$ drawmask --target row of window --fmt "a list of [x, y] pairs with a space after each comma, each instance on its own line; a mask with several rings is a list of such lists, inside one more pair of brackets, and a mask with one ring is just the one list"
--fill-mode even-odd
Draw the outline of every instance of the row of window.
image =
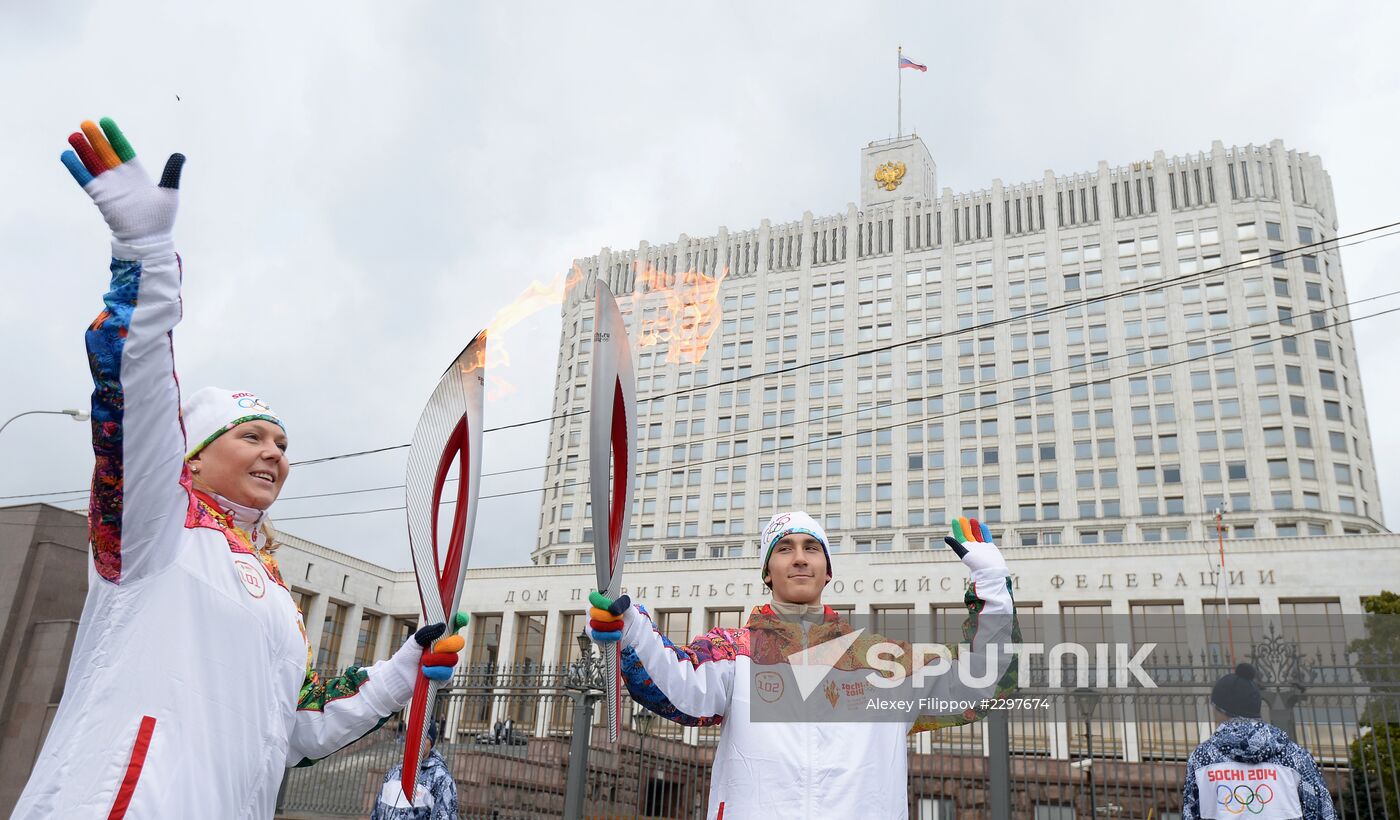
[[[789, 506], [800, 490], [778, 489], [711, 493], [706, 507], [700, 494], [669, 496], [664, 507], [668, 515], [745, 511], [752, 496], [760, 509]], [[1166, 489], [1183, 483], [1180, 466], [1174, 465], [1138, 466], [1135, 480], [1140, 491], [1160, 485]], [[957, 479], [961, 497], [995, 501], [1001, 490], [1001, 475], [963, 476]], [[948, 496], [945, 478], [906, 481], [902, 501], [915, 508], [921, 499], [943, 499]], [[1118, 468], [1079, 471], [1074, 474], [1074, 490], [1120, 490]], [[1269, 478], [1317, 480], [1318, 476], [1314, 461], [1299, 458], [1295, 469], [1287, 459], [1269, 459]], [[1054, 493], [1060, 489], [1058, 472], [1018, 474], [1015, 491], [1021, 494]], [[1218, 463], [1210, 462], [1200, 465], [1203, 483], [1244, 480], [1247, 473], [1245, 462]], [[895, 501], [894, 482], [855, 483], [852, 498], [857, 504]], [[805, 487], [805, 506], [812, 508], [843, 503], [847, 496], [841, 485]], [[1121, 516], [1119, 499], [1097, 497], [1079, 500], [1079, 518]], [[1155, 494], [1138, 499], [1142, 514], [1184, 514], [1184, 500], [1178, 496], [1167, 496], [1162, 504]], [[662, 509], [655, 498], [634, 498], [631, 512], [640, 519], [656, 515]], [[1294, 488], [1274, 488], [1269, 495], [1274, 509], [1294, 510]], [[1249, 491], [1236, 491], [1228, 494], [1229, 508], [1239, 513], [1254, 509]], [[1353, 486], [1353, 474], [1349, 465], [1335, 464], [1334, 479], [1341, 487]], [[1302, 487], [1303, 509], [1321, 510], [1321, 494]], [[1356, 514], [1356, 499], [1342, 494], [1337, 505], [1340, 512]], [[574, 502], [559, 505], [557, 520], [563, 522], [574, 520]], [[1044, 499], [1044, 517], [1052, 519], [1060, 517], [1057, 499]], [[1034, 503], [1021, 503], [1022, 520], [1035, 520], [1037, 507]], [[990, 520], [1001, 521], [1001, 507], [993, 502], [983, 514]], [[731, 519], [729, 531], [722, 528], [719, 520], [709, 534], [743, 534], [732, 530], [739, 523]], [[1226, 495], [1219, 493], [1207, 498], [1206, 510], [1225, 503]], [[667, 524], [669, 536], [695, 535], [681, 530], [682, 523]], [[583, 508], [582, 520], [591, 522], [591, 502]], [[549, 523], [556, 523], [555, 512], [552, 508]]]
[[[832, 533], [849, 524], [859, 531], [896, 527], [894, 509], [858, 509], [848, 521], [840, 511], [825, 511], [825, 505], [841, 503], [841, 488], [808, 489], [805, 508], [822, 519]], [[1001, 504], [984, 496], [997, 491], [985, 488], [998, 478], [982, 477], [983, 492], [979, 507], [968, 513], [992, 524], [1062, 520], [1062, 499], [1054, 498], [1021, 502], [1014, 507], [1016, 518], [1005, 521]], [[791, 508], [794, 495], [791, 490], [757, 492], [758, 508], [764, 512], [756, 522], [739, 517], [711, 519], [708, 536], [745, 536], [765, 524], [768, 510]], [[700, 537], [702, 525], [698, 520], [642, 523], [641, 516], [657, 514], [655, 500], [646, 500], [633, 508], [639, 520], [633, 524], [631, 537], [645, 541], [661, 536], [671, 539]], [[726, 509], [741, 515], [747, 511], [745, 493], [721, 494], [724, 502], [709, 509], [701, 508], [699, 495], [672, 499], [667, 513], [680, 516], [722, 515]], [[1064, 506], [1073, 511], [1072, 520], [1116, 519], [1126, 517], [1120, 499], [1096, 497], [1064, 500]], [[1322, 497], [1318, 492], [1289, 488], [1273, 490], [1269, 495], [1271, 509], [1277, 512], [1323, 512]], [[1138, 497], [1138, 513], [1128, 512], [1127, 517], [1186, 516], [1186, 499], [1180, 495], [1143, 495]], [[945, 521], [945, 509], [923, 509], [923, 482], [910, 482], [906, 525], [916, 528]], [[1214, 493], [1204, 496], [1203, 511], [1221, 509], [1241, 514], [1256, 510], [1250, 492]], [[894, 505], [893, 484], [882, 483], [857, 485], [856, 503]], [[1366, 514], [1364, 503], [1359, 508], [1355, 497], [1341, 495], [1334, 511], [1349, 515]], [[944, 499], [943, 480], [928, 482], [928, 500], [937, 501]], [[962, 478], [963, 498], [977, 497], [978, 478]], [[572, 543], [574, 532], [567, 527], [558, 531], [555, 543]], [[581, 542], [592, 542], [592, 528], [584, 526]]]
[[[1220, 230], [1213, 226], [1179, 228], [1175, 235], [1175, 248], [1179, 250], [1219, 245]], [[1104, 256], [1098, 243], [1076, 243], [1062, 247], [1060, 254], [1060, 265], [1067, 266], [1101, 262]], [[1122, 258], [1161, 252], [1158, 236], [1150, 235], [1122, 238], [1117, 241], [1118, 258]], [[1007, 271], [1013, 273], [1046, 268], [1044, 251], [1013, 252], [1007, 256]], [[955, 262], [956, 279], [992, 275], [994, 266], [990, 259], [980, 259]], [[858, 279], [857, 293], [871, 293], [893, 289], [894, 274], [885, 273]], [[768, 290], [765, 302], [767, 306], [798, 303], [801, 299], [801, 289], [795, 286]], [[916, 286], [941, 281], [940, 268], [930, 267], [922, 270], [908, 270], [905, 276], [905, 286]], [[830, 281], [813, 284], [812, 298], [843, 297], [846, 293], [845, 281]], [[725, 313], [757, 306], [757, 294], [750, 292], [730, 296], [722, 303]], [[1236, 239], [1241, 242], [1257, 241], [1259, 237], [1256, 221], [1236, 224]], [[1281, 222], [1265, 221], [1265, 240], [1275, 242], [1283, 242]], [[1299, 226], [1298, 243], [1305, 246], [1315, 243], [1315, 233], [1311, 227]]]
[[[803, 317], [797, 311], [769, 314], [765, 329], [776, 330], [844, 322], [845, 305], [815, 307]], [[954, 304], [960, 306], [1020, 299], [1027, 295], [1027, 282], [1013, 281], [999, 292], [991, 285], [956, 290]], [[737, 341], [721, 343], [721, 358], [753, 356], [755, 341], [741, 337], [753, 334], [753, 317], [723, 320], [721, 338], [738, 337]], [[1227, 327], [1228, 313], [1223, 309], [1209, 313], [1209, 323], [1204, 314], [1188, 312], [1185, 316], [1186, 330], [1219, 329]], [[1102, 270], [1065, 275], [1064, 288], [1070, 292], [1103, 287]], [[859, 320], [894, 315], [894, 299], [858, 302], [855, 315]], [[943, 309], [940, 293], [931, 292], [906, 297], [905, 312]], [[1153, 291], [1143, 300], [1136, 294], [1123, 298], [1125, 314], [1142, 306], [1163, 308], [1167, 303], [1164, 291]], [[1225, 297], [1224, 284], [1213, 284], [1206, 287], [1192, 286], [1183, 289], [1183, 306], [1198, 302], [1203, 290], [1211, 300]], [[785, 337], [764, 339], [765, 353], [796, 352], [799, 336], [791, 334]], [[811, 332], [811, 345], [839, 344], [844, 341], [844, 327]], [[923, 319], [907, 319], [911, 335], [940, 332], [941, 318]], [[1121, 272], [1123, 282], [1135, 282], [1142, 278], [1157, 278], [1158, 271], [1133, 268]], [[639, 360], [639, 368], [662, 366], [665, 354], [643, 353]], [[1321, 282], [1304, 282], [1307, 299], [1319, 302], [1323, 300]], [[1149, 335], [1166, 334], [1166, 317], [1148, 319]], [[1046, 279], [1032, 279], [1029, 284], [1029, 295], [1039, 297], [1047, 294]], [[1263, 295], [1263, 278], [1246, 280], [1246, 296]], [[1287, 298], [1290, 293], [1288, 280], [1275, 278], [1273, 288], [1278, 297]], [[1265, 307], [1249, 308], [1251, 323], [1266, 321], [1268, 315]], [[1127, 335], [1140, 336], [1143, 325], [1140, 320], [1133, 320]], [[1101, 302], [1089, 307], [1091, 315], [1106, 315]], [[1289, 312], [1280, 315], [1283, 324], [1292, 326], [1292, 308], [1283, 308]]]
[[[1025, 334], [1012, 334], [1010, 350], [1050, 349], [1050, 332], [1046, 330]], [[975, 351], [982, 354], [994, 354], [997, 340], [988, 338], [979, 340], [963, 339], [958, 342], [960, 356], [972, 355]], [[905, 361], [941, 358], [942, 343], [906, 347]], [[980, 376], [985, 379], [995, 377], [995, 364], [983, 364], [976, 371], [965, 365], [959, 367], [959, 379], [966, 384]], [[638, 381], [643, 390], [664, 390], [670, 387], [667, 373], [644, 376]], [[678, 381], [682, 387], [709, 383], [709, 372], [703, 371], [680, 373]], [[905, 377], [908, 383], [933, 385], [942, 383], [941, 371], [931, 371]], [[892, 363], [891, 350], [879, 352], [878, 358], [867, 355], [858, 358], [857, 367]], [[1313, 339], [1313, 348], [1319, 358], [1331, 360], [1333, 347], [1328, 339]], [[1088, 341], [1105, 342], [1109, 333], [1106, 325], [1092, 325], [1087, 330]], [[704, 409], [705, 395], [700, 395], [679, 397], [676, 409], [684, 411], [693, 398], [695, 409]], [[1152, 319], [1147, 322], [1148, 335], [1165, 333], [1165, 319]], [[1123, 355], [1130, 366], [1141, 366], [1147, 359], [1141, 351]], [[1066, 330], [1072, 344], [1082, 344], [1086, 330], [1072, 327]], [[1013, 377], [1029, 375], [1031, 368], [1029, 362], [1013, 362]], [[1138, 337], [1142, 329], [1140, 321], [1125, 322], [1125, 335]], [[1336, 373], [1324, 370], [1320, 374], [1321, 383], [1329, 389], [1336, 384]], [[1194, 356], [1206, 353], [1205, 341], [1189, 342], [1188, 354]], [[1285, 353], [1297, 354], [1297, 339], [1285, 338], [1280, 341]], [[1035, 361], [1035, 373], [1050, 372], [1051, 362], [1046, 358]], [[641, 402], [641, 412], [661, 410], [660, 401]], [[764, 400], [777, 400], [780, 388], [774, 386], [764, 389]], [[796, 385], [781, 387], [783, 397], [790, 400], [796, 397]], [[1167, 348], [1154, 348], [1151, 355], [1154, 363], [1168, 354]], [[886, 390], [893, 387], [893, 378], [877, 376], [875, 386], [886, 385]], [[796, 347], [797, 337], [791, 335], [780, 342], [789, 348]], [[1297, 383], [1298, 366], [1289, 366], [1290, 383]], [[1071, 356], [1071, 366], [1083, 366], [1083, 356]], [[577, 363], [580, 377], [587, 374], [587, 361]], [[1217, 340], [1216, 347], [1225, 350], [1231, 349], [1229, 341]], [[1259, 374], [1266, 384], [1271, 377], [1269, 369], [1262, 369]], [[724, 378], [733, 378], [733, 368], [725, 368], [720, 375]], [[721, 395], [721, 406], [729, 406], [728, 392]], [[1291, 322], [1291, 312], [1281, 307], [1280, 313]], [[1204, 328], [1206, 321], [1205, 315], [1195, 315]], [[1259, 355], [1269, 355], [1269, 348], [1260, 348]], [[752, 346], [752, 342], [739, 342], [737, 347]], [[777, 346], [781, 340], [773, 339], [766, 344]], [[823, 366], [812, 366], [812, 371], [825, 370]], [[821, 395], [817, 388], [809, 388], [810, 392]], [[1221, 319], [1211, 318], [1211, 323], [1220, 324]], [[1325, 318], [1316, 314], [1315, 323]]]
[[[1226, 365], [1213, 371], [1195, 371], [1190, 376], [1192, 390], [1239, 387], [1235, 369]], [[827, 380], [811, 379], [806, 390], [808, 399], [837, 398], [845, 395], [845, 376]], [[970, 384], [996, 380], [997, 365], [990, 363], [974, 365], [959, 365], [957, 369], [958, 384]], [[894, 375], [873, 375], [855, 378], [856, 393], [864, 395], [871, 391], [886, 392], [893, 390]], [[941, 370], [910, 371], [905, 374], [905, 388], [939, 387], [944, 383]], [[798, 395], [798, 385], [792, 383], [761, 388], [763, 402], [794, 402]], [[1197, 404], [1195, 412], [1198, 419], [1236, 417], [1239, 409], [1237, 400], [1224, 400], [1218, 413], [1207, 404]], [[1122, 357], [1131, 366], [1144, 366], [1161, 358], [1170, 361], [1168, 347], [1130, 353]], [[1339, 378], [1336, 371], [1325, 367], [1316, 369], [1317, 384], [1321, 389], [1346, 392], [1346, 376]], [[676, 397], [675, 412], [704, 411], [708, 404], [706, 393]], [[1255, 365], [1255, 382], [1262, 386], [1279, 384], [1280, 368], [1275, 364]], [[721, 392], [717, 403], [722, 408], [747, 405], [751, 397], [750, 389], [742, 389], [736, 393]], [[1281, 368], [1285, 384], [1292, 386], [1306, 386], [1303, 365], [1286, 364]], [[1147, 395], [1148, 376], [1128, 378], [1129, 396]], [[1314, 353], [1322, 361], [1332, 360], [1332, 346], [1327, 339], [1314, 339]], [[1171, 373], [1158, 373], [1151, 377], [1157, 392], [1172, 393]], [[1012, 379], [1031, 376], [1031, 361], [1012, 362]], [[655, 422], [638, 426], [640, 437], [658, 437], [662, 433]], [[663, 412], [661, 400], [643, 401], [639, 405], [639, 413]], [[1089, 385], [1076, 385], [1071, 388], [1071, 401], [1079, 401], [1088, 398]], [[1096, 397], [1111, 398], [1110, 382], [1102, 381], [1093, 385]], [[1051, 360], [1047, 357], [1034, 360], [1035, 374], [1051, 372]], [[1323, 404], [1327, 418], [1336, 418], [1341, 408]], [[941, 412], [942, 395], [929, 398], [938, 408], [929, 412]], [[1293, 397], [1292, 406], [1307, 408], [1303, 397]], [[1089, 331], [1106, 337], [1107, 329], [1096, 325]], [[721, 416], [719, 432], [729, 432], [725, 416]], [[740, 415], [741, 425], [736, 430], [748, 429], [746, 418]], [[1070, 356], [1082, 367], [1084, 357]], [[696, 435], [696, 431], [684, 433], [677, 428], [676, 435]], [[1284, 339], [1293, 343], [1292, 350], [1297, 352], [1296, 339]], [[1200, 343], [1198, 355], [1205, 353], [1204, 343]], [[664, 387], [663, 375], [656, 379]], [[1217, 343], [1229, 347], [1228, 340]]]
[[[1192, 391], [1236, 388], [1238, 384], [1234, 368], [1191, 373]], [[1239, 399], [1223, 398], [1217, 403], [1206, 401], [1193, 403], [1193, 416], [1198, 420], [1239, 417]], [[1071, 410], [1071, 429], [1084, 430], [1094, 427], [1111, 428], [1114, 422], [1114, 409]], [[1055, 432], [1055, 414], [1046, 413], [1034, 416], [1018, 415], [1013, 419], [1013, 432], [1018, 435]], [[997, 419], [961, 419], [958, 432], [963, 440], [998, 435]], [[760, 431], [781, 429], [796, 424], [796, 410], [766, 410], [759, 413]], [[747, 432], [752, 428], [749, 413], [718, 415], [715, 428], [718, 433]], [[701, 435], [707, 430], [705, 417], [673, 420], [670, 435], [679, 437]], [[840, 407], [831, 409], [809, 405], [806, 422], [815, 422], [843, 418], [852, 414]], [[857, 446], [892, 443], [892, 430], [857, 431]], [[909, 415], [943, 412], [941, 397], [933, 398], [930, 405], [915, 397], [905, 402]], [[666, 438], [665, 424], [658, 422], [643, 422], [637, 425], [638, 440]], [[705, 410], [705, 395], [677, 398], [676, 413]], [[1172, 375], [1160, 372], [1151, 378], [1153, 392], [1172, 396]], [[809, 398], [817, 398], [833, 390], [842, 395], [842, 381], [809, 384]], [[1256, 366], [1256, 384], [1277, 385], [1277, 368], [1273, 365]], [[1129, 378], [1128, 392], [1131, 397], [1148, 396], [1148, 377]], [[1325, 390], [1338, 390], [1336, 372], [1320, 368], [1317, 382]], [[1303, 370], [1299, 366], [1285, 365], [1285, 381], [1291, 386], [1303, 386]], [[924, 442], [926, 428], [921, 425], [906, 426], [905, 438], [908, 443]], [[1092, 384], [1095, 399], [1111, 400], [1111, 383], [1103, 381]], [[1077, 385], [1070, 389], [1071, 402], [1088, 401], [1091, 385]], [[1328, 433], [1333, 451], [1346, 451], [1344, 433], [1333, 431]], [[927, 425], [927, 441], [942, 441], [943, 422]], [[1300, 446], [1312, 446], [1310, 428], [1296, 428]], [[1227, 430], [1228, 440], [1227, 447], [1244, 446], [1239, 430]], [[569, 433], [569, 446], [581, 444], [581, 430]], [[781, 392], [795, 400], [796, 386], [781, 387]], [[721, 394], [721, 406], [731, 407], [733, 394]], [[749, 390], [740, 390], [741, 407], [748, 404]], [[1174, 405], [1161, 405], [1174, 408], [1162, 411], [1168, 421], [1175, 416]], [[1282, 428], [1265, 428], [1268, 436], [1280, 436]], [[1140, 419], [1149, 417], [1147, 405], [1138, 407]], [[764, 388], [765, 401], [770, 390], [776, 398], [780, 387]], [[879, 417], [892, 417], [893, 402], [881, 407], [892, 412]], [[1324, 414], [1340, 411], [1324, 407]], [[873, 418], [873, 410], [859, 415]], [[1289, 397], [1291, 406], [1301, 397]]]

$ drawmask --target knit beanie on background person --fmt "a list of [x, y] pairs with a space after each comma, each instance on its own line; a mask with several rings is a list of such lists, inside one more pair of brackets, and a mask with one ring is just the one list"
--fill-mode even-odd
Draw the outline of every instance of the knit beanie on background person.
[[760, 548], [763, 555], [763, 560], [760, 569], [761, 578], [767, 575], [767, 567], [773, 549], [777, 542], [787, 535], [795, 533], [807, 534], [815, 538], [821, 543], [827, 562], [827, 578], [831, 578], [833, 574], [827, 535], [824, 529], [814, 518], [802, 511], [790, 511], [774, 515], [763, 529], [760, 539]]
[[1214, 686], [1211, 695], [1211, 703], [1216, 709], [1232, 717], [1238, 717], [1258, 719], [1261, 714], [1261, 692], [1255, 683], [1256, 669], [1250, 663], [1239, 663], [1233, 673], [1229, 673], [1221, 677]]
[[285, 431], [285, 426], [278, 416], [266, 403], [250, 392], [229, 390], [215, 387], [205, 387], [192, 395], [186, 402], [181, 411], [188, 449], [186, 460], [193, 458], [205, 447], [222, 434], [245, 422], [256, 420], [265, 420], [276, 424]]

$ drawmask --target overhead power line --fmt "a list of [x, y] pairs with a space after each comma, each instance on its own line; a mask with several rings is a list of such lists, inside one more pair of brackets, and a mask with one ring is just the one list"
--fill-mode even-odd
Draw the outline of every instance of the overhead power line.
[[[675, 390], [652, 397], [652, 401], [729, 386], [771, 376], [779, 375], [819, 365], [824, 365], [860, 356], [982, 331], [1017, 322], [1025, 322], [1096, 303], [1110, 301], [1134, 294], [1164, 289], [1188, 282], [1253, 267], [1261, 267], [1266, 261], [1294, 258], [1310, 250], [1325, 249], [1324, 246], [1355, 240], [1344, 245], [1338, 244], [1338, 248], [1382, 238], [1400, 233], [1392, 230], [1400, 226], [1397, 221], [1333, 238], [1296, 246], [1282, 252], [1269, 254], [1247, 262], [1230, 263], [1201, 271], [1179, 275], [1117, 291], [1060, 303], [1016, 316], [1010, 316], [963, 328], [952, 329], [863, 350], [840, 354], [824, 359], [808, 361], [773, 370], [758, 372], [724, 381]], [[512, 429], [588, 414], [589, 409], [578, 410], [487, 428], [484, 433]], [[1365, 236], [1382, 231], [1392, 231], [1378, 236]]]
[[[869, 406], [842, 410], [814, 418], [809, 418], [743, 431], [720, 433], [702, 438], [689, 438], [677, 446], [689, 446], [779, 431], [800, 425], [821, 423], [851, 415], [871, 413], [882, 408], [907, 404], [911, 400], [922, 401], [931, 398], [944, 398], [953, 393], [969, 390], [981, 390], [1037, 378], [1050, 377], [1057, 373], [1079, 371], [1144, 354], [1147, 351], [1135, 351], [1096, 359], [1090, 364], [1068, 365], [1025, 376], [1012, 376], [992, 381], [982, 381], [950, 391], [899, 400], [893, 399], [877, 402]], [[1201, 343], [1238, 333], [1282, 323], [1284, 319], [1273, 319], [1219, 330], [1188, 339], [1164, 344], [1157, 347], [1168, 348]], [[1302, 322], [1312, 316], [1400, 295], [1400, 289], [1386, 293], [1295, 315], [1288, 321]], [[386, 489], [402, 489], [403, 484], [384, 487], [318, 494], [310, 496], [294, 496], [278, 500], [289, 500], [351, 494]], [[639, 476], [659, 474], [687, 467], [686, 463], [665, 468], [638, 473]], [[588, 483], [581, 480], [558, 485], [559, 490]], [[552, 485], [518, 492], [530, 492], [556, 488]]]
[[[680, 395], [709, 390], [854, 358], [974, 333], [1017, 322], [1025, 322], [1096, 303], [1109, 301], [1140, 293], [1162, 290], [1196, 280], [1259, 267], [1274, 260], [1293, 258], [1334, 243], [1338, 248], [1354, 246], [1400, 234], [1400, 220], [1360, 231], [1294, 247], [1244, 262], [1230, 263], [1194, 273], [1184, 274], [1118, 291], [1060, 303], [1029, 312], [959, 329], [953, 329], [871, 348], [844, 353], [821, 360], [811, 360], [715, 383], [677, 390], [651, 397], [644, 401], [658, 401]], [[408, 448], [410, 444], [399, 444], [291, 462], [291, 466], [308, 466]], [[589, 413], [584, 409], [483, 429], [485, 433], [514, 429]], [[62, 495], [86, 494], [86, 488], [0, 496], [0, 501]], [[381, 487], [286, 497], [280, 500], [296, 500], [401, 488], [402, 484]], [[482, 473], [483, 478], [547, 469], [552, 463]], [[1332, 309], [1371, 300], [1357, 300]]]
[[[640, 473], [639, 475], [660, 474], [682, 468], [687, 469], [736, 460], [754, 455], [764, 455], [845, 438], [862, 433], [871, 433], [954, 417], [965, 413], [976, 412], [1069, 390], [1078, 385], [1040, 390], [1025, 397], [1002, 400], [969, 408], [892, 424], [824, 437], [815, 441], [804, 441], [753, 452], [679, 464], [666, 468]], [[1260, 346], [1400, 311], [1399, 307], [1267, 339], [1259, 340], [1243, 346], [1235, 346], [1178, 361], [1170, 361], [1139, 370], [1090, 380], [1094, 382], [1112, 381], [1207, 359], [1241, 350]], [[484, 495], [480, 499], [497, 498], [555, 489], [563, 489], [574, 486], [586, 485], [587, 481], [577, 481], [553, 486]], [[1068, 369], [1087, 370], [1096, 363], [1086, 363], [1073, 366]], [[1020, 379], [1035, 378], [1043, 374], [1033, 374]], [[941, 393], [927, 398], [941, 397], [948, 394]], [[1400, 294], [1397, 290], [1385, 295], [1390, 296]], [[1171, 346], [1188, 343], [1179, 341]], [[967, 388], [974, 390], [978, 387], [974, 385]], [[804, 424], [805, 420], [792, 423]]]
[[[1027, 401], [1080, 387], [1075, 384], [1040, 390], [1023, 397], [1016, 397], [871, 428], [825, 436], [819, 439], [793, 442], [782, 446], [681, 464], [640, 473], [639, 476], [659, 474], [679, 469], [689, 469], [756, 456], [765, 456], [815, 445], [824, 446], [828, 443], [864, 433], [873, 433], [953, 418], [964, 414], [981, 412], [1009, 404]], [[1179, 360], [1174, 360], [1127, 372], [1090, 380], [1096, 383], [1109, 382], [1214, 358], [1366, 320], [1400, 312], [1400, 306], [1309, 328], [1271, 338], [1255, 340], [1245, 345], [1236, 345]], [[369, 509], [294, 516], [277, 516], [275, 522], [321, 519], [363, 515], [405, 510], [403, 505]], [[1037, 378], [1066, 370], [1085, 371], [1106, 361], [1147, 352], [1143, 351], [1055, 369], [1049, 372], [1000, 380], [997, 384]], [[1196, 338], [1171, 343], [1163, 347], [1186, 345], [1283, 321], [1279, 319], [1242, 326]], [[479, 496], [479, 500], [508, 497], [584, 485], [583, 480], [555, 485]], [[1399, 290], [1379, 296], [1371, 297], [1331, 308], [1326, 308], [1293, 318], [1399, 295]], [[946, 397], [947, 393], [925, 395], [921, 399]], [[804, 420], [791, 423], [788, 427], [815, 422]], [[17, 525], [21, 522], [0, 520], [0, 524]], [[873, 412], [873, 407], [861, 408], [859, 412]], [[447, 506], [454, 502], [448, 501], [441, 504]]]

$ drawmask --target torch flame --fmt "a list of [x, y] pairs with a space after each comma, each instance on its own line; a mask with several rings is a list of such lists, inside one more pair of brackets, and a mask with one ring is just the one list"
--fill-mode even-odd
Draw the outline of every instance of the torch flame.
[[477, 360], [465, 364], [463, 372], [468, 373], [489, 366], [492, 372], [487, 382], [487, 398], [495, 400], [516, 392], [517, 388], [500, 376], [500, 369], [510, 365], [511, 359], [504, 341], [506, 332], [521, 321], [545, 308], [561, 304], [572, 290], [584, 280], [584, 274], [576, 264], [569, 274], [559, 276], [547, 283], [534, 280], [511, 302], [498, 310], [486, 327], [486, 335], [490, 341], [484, 354], [478, 353]]
[[666, 345], [667, 361], [672, 364], [701, 362], [711, 339], [719, 327], [720, 308], [719, 289], [729, 270], [725, 266], [716, 278], [694, 270], [672, 275], [650, 266], [638, 272], [638, 288], [633, 297], [633, 315], [637, 317], [636, 300], [657, 296], [664, 300], [655, 318], [643, 318], [639, 323], [638, 345], [642, 348]]
[[[667, 361], [673, 364], [701, 362], [719, 325], [720, 309], [719, 288], [729, 271], [726, 266], [716, 278], [694, 270], [671, 274], [649, 266], [642, 270], [638, 262], [637, 288], [631, 294], [629, 306], [634, 317], [642, 316], [639, 309], [645, 300], [659, 299], [655, 318], [639, 318], [637, 340], [639, 348], [666, 346]], [[490, 366], [491, 375], [487, 382], [487, 398], [494, 400], [516, 393], [517, 388], [500, 376], [500, 370], [512, 364], [505, 338], [507, 331], [540, 310], [561, 304], [586, 276], [576, 264], [567, 275], [561, 275], [547, 283], [535, 279], [513, 301], [498, 310], [485, 330], [490, 341], [484, 353], [478, 352], [476, 359], [463, 364], [464, 374]]]

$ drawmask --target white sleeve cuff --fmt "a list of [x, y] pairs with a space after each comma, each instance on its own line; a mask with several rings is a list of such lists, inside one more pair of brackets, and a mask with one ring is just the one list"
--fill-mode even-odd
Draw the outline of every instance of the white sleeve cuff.
[[111, 244], [113, 258], [125, 261], [145, 261], [175, 253], [173, 238], [169, 236], [153, 237], [127, 242], [113, 238]]
[[981, 585], [1003, 580], [1010, 577], [1010, 569], [1004, 566], [979, 569], [972, 572], [971, 577], [974, 584]]

